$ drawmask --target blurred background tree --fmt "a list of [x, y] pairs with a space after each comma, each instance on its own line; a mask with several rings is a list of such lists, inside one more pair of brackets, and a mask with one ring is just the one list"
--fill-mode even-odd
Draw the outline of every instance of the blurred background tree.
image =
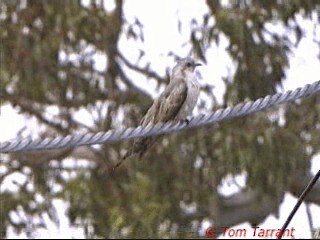
[[[1, 155], [1, 236], [5, 238], [8, 226], [18, 233], [25, 232], [30, 238], [37, 229], [46, 228], [46, 216], [58, 226], [60, 221], [54, 203], [58, 198], [68, 203], [67, 215], [72, 225], [83, 228], [86, 237], [195, 237], [204, 220], [209, 220], [217, 227], [228, 227], [245, 222], [255, 225], [262, 223], [270, 214], [277, 214], [286, 191], [297, 197], [310, 179], [311, 158], [320, 151], [320, 96], [314, 96], [303, 100], [264, 112], [206, 127], [165, 136], [142, 161], [128, 161], [114, 173], [112, 167], [131, 143], [130, 141], [103, 145], [18, 154]], [[106, 9], [104, 1], [92, 0], [86, 6], [80, 1], [52, 1], [26, 0], [22, 1], [0, 1], [1, 105], [11, 104], [21, 115], [38, 121], [38, 136], [44, 137], [61, 136], [86, 132], [106, 131], [113, 128], [138, 125], [139, 120], [153, 101], [152, 93], [141, 86], [146, 83], [152, 83], [157, 93], [169, 82], [169, 70], [172, 66], [168, 64], [165, 73], [153, 68], [152, 63], [158, 59], [147, 58], [144, 46], [144, 23], [137, 15], [128, 20], [125, 10], [126, 0], [106, 1], [111, 7]], [[219, 45], [223, 36], [229, 40], [227, 50], [233, 60], [235, 72], [222, 80], [226, 88], [222, 103], [217, 102], [213, 91], [214, 85], [202, 82], [202, 97], [197, 110], [210, 111], [249, 99], [253, 99], [275, 93], [285, 79], [290, 51], [304, 38], [304, 29], [298, 24], [297, 16], [307, 19], [313, 19], [315, 26], [319, 24], [320, 4], [315, 0], [276, 1], [246, 0], [213, 1], [206, 0], [208, 10], [201, 22], [195, 19], [184, 24], [190, 25], [189, 41], [184, 44], [206, 63], [208, 49], [214, 44]], [[236, 194], [226, 197], [218, 190], [226, 177], [244, 175], [246, 183]], [[119, 46], [131, 42], [139, 43], [141, 47], [134, 50], [140, 53], [134, 58]], [[15, 181], [15, 191], [3, 187], [6, 179], [16, 173], [24, 181]], [[319, 183], [307, 198], [308, 202], [320, 204], [320, 188]], [[267, 23], [277, 23], [294, 37], [268, 30]], [[174, 60], [179, 54], [172, 51], [157, 57]], [[99, 70], [95, 58], [98, 54], [105, 62], [105, 66]], [[86, 112], [91, 124], [76, 116], [82, 111]], [[183, 21], [177, 18], [177, 33]], [[19, 134], [25, 137], [25, 128]]]

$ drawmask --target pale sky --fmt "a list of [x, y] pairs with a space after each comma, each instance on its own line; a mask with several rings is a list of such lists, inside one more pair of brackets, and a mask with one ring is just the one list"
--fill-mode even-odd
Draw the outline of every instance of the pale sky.
[[[167, 52], [172, 51], [183, 57], [189, 53], [190, 45], [181, 48], [182, 43], [187, 42], [190, 31], [189, 23], [192, 18], [196, 18], [201, 24], [202, 17], [207, 10], [205, 0], [165, 0], [160, 1], [138, 0], [134, 1], [125, 1], [124, 11], [128, 22], [132, 21], [137, 15], [144, 26], [145, 43], [136, 43], [132, 41], [127, 41], [125, 37], [121, 38], [119, 45], [121, 50], [133, 64], [138, 54], [138, 48], [146, 51], [145, 59], [140, 62], [141, 66], [148, 60], [151, 64], [151, 68], [164, 76], [167, 65], [174, 66], [173, 60], [165, 56]], [[286, 78], [284, 82], [284, 89], [278, 89], [279, 92], [303, 86], [307, 83], [311, 83], [320, 80], [319, 48], [314, 41], [314, 32], [318, 32], [316, 38], [320, 42], [320, 27], [314, 28], [313, 20], [303, 20], [298, 16], [299, 22], [303, 27], [306, 34], [290, 56], [290, 65], [286, 72]], [[221, 102], [225, 90], [221, 78], [234, 70], [233, 62], [225, 49], [229, 41], [223, 37], [219, 46], [213, 45], [207, 52], [207, 64], [199, 70], [203, 80], [215, 86], [214, 93]], [[34, 119], [27, 119], [20, 115], [9, 105], [1, 106], [0, 125], [1, 129], [0, 142], [14, 139], [21, 128], [26, 127], [30, 134], [36, 134], [39, 127]], [[58, 210], [60, 222], [60, 227], [55, 226], [46, 215], [48, 229], [41, 229], [35, 234], [35, 238], [83, 238], [84, 234], [82, 229], [71, 227], [65, 213], [68, 204], [61, 200], [56, 199], [54, 204]], [[291, 194], [286, 194], [285, 200], [281, 205], [279, 219], [271, 215], [259, 227], [267, 229], [276, 229], [281, 227], [297, 200]], [[289, 226], [295, 228], [295, 237], [310, 237], [305, 203], [303, 204]], [[155, 97], [160, 94], [154, 90], [155, 82], [141, 77], [141, 75], [130, 73], [140, 82], [135, 83]], [[8, 189], [16, 191], [13, 180], [21, 183], [25, 181], [23, 174], [16, 174], [7, 178], [1, 186], [1, 191]], [[226, 178], [225, 183], [220, 187], [219, 191], [226, 195], [230, 195], [238, 191], [237, 186], [231, 183], [231, 178]], [[106, 67], [106, 59], [103, 53], [97, 53], [94, 57], [96, 68], [102, 72]], [[320, 207], [311, 205], [315, 227], [320, 227]], [[86, 119], [84, 124], [91, 124], [90, 114], [84, 108], [78, 115], [77, 119]], [[279, 24], [271, 23], [268, 26], [269, 30], [281, 33], [288, 34]], [[320, 169], [320, 154], [312, 163], [313, 173]], [[16, 235], [11, 228], [8, 228], [9, 238], [26, 238], [25, 234]], [[235, 178], [240, 187], [245, 185], [245, 174]], [[177, 29], [177, 15], [182, 20], [181, 35]], [[245, 223], [234, 227], [240, 229], [245, 228], [251, 230], [251, 226]], [[107, 10], [113, 9], [114, 4], [108, 4]], [[54, 113], [56, 109], [52, 108], [50, 112]], [[11, 217], [16, 218], [14, 212]], [[61, 52], [61, 58], [65, 57]]]

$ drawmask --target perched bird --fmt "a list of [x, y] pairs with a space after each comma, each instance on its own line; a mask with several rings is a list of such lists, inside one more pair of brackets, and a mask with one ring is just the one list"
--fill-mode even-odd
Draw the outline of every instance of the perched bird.
[[[140, 126], [146, 126], [150, 124], [156, 124], [160, 122], [177, 121], [185, 119], [189, 114], [190, 116], [197, 102], [199, 94], [199, 84], [194, 73], [195, 67], [202, 65], [196, 62], [191, 58], [187, 57], [178, 61], [177, 65], [173, 68], [172, 73], [170, 78], [170, 82], [166, 88], [158, 98], [154, 102], [140, 122]], [[158, 136], [135, 139], [131, 148], [114, 167], [114, 169], [122, 164], [123, 161], [130, 157], [135, 156], [141, 158], [144, 154], [160, 136]]]

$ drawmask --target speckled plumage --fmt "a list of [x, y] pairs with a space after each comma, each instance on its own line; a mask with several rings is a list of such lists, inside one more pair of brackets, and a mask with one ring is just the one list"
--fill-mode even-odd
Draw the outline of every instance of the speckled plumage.
[[[189, 114], [190, 116], [197, 102], [199, 94], [199, 84], [194, 73], [194, 68], [201, 64], [196, 64], [192, 58], [185, 58], [178, 61], [177, 65], [173, 68], [169, 84], [159, 97], [154, 102], [140, 122], [140, 125], [145, 126], [149, 124], [155, 124], [161, 122], [176, 121], [185, 119]], [[129, 151], [123, 156], [122, 160], [117, 163], [115, 167], [117, 167], [126, 159], [137, 154], [140, 159], [150, 146], [160, 137], [158, 136], [150, 137], [135, 139], [133, 145]]]

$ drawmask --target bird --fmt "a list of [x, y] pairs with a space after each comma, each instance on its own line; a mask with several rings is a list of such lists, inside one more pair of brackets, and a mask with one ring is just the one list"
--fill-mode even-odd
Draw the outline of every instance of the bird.
[[[200, 91], [200, 86], [194, 71], [196, 67], [203, 65], [194, 61], [194, 59], [190, 57], [186, 57], [177, 61], [177, 63], [172, 70], [169, 83], [165, 89], [153, 103], [141, 120], [140, 125], [144, 127], [150, 124], [154, 125], [161, 122], [164, 123], [170, 121], [176, 121], [187, 120], [187, 116], [191, 115], [195, 106], [196, 106]], [[138, 156], [140, 159], [145, 153], [156, 141], [161, 136], [152, 136], [135, 139], [131, 147], [122, 158], [114, 167], [114, 169], [120, 166], [125, 160], [134, 156]]]

